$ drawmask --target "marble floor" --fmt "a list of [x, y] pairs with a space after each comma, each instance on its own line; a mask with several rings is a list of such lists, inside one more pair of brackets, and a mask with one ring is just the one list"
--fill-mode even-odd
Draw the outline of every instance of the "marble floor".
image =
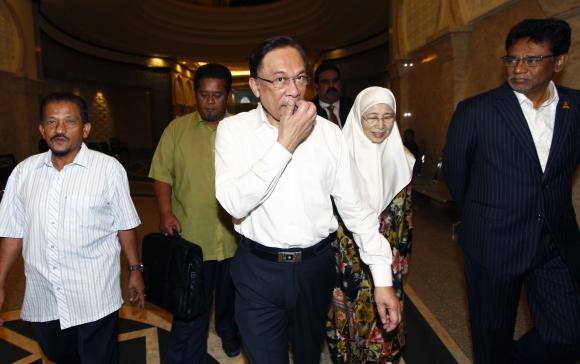
[[[439, 203], [430, 198], [420, 194], [414, 194], [414, 216], [413, 245], [409, 272], [406, 283], [419, 300], [423, 302], [428, 310], [432, 326], [439, 327], [443, 330], [441, 334], [449, 339], [448, 343], [453, 347], [460, 350], [460, 355], [456, 356], [457, 362], [469, 362], [472, 358], [468, 315], [463, 272], [463, 260], [461, 250], [453, 233], [454, 226], [459, 220], [453, 203]], [[518, 310], [518, 316], [515, 337], [519, 336], [531, 327], [531, 323], [524, 296]]]

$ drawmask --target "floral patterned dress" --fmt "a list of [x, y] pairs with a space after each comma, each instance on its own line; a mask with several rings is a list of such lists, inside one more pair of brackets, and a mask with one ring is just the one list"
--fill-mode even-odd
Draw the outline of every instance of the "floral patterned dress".
[[[337, 277], [327, 321], [327, 338], [334, 363], [386, 363], [397, 362], [401, 355], [401, 350], [405, 346], [406, 330], [404, 321], [392, 332], [388, 333], [383, 330], [374, 302], [372, 277], [368, 266], [362, 262], [355, 243], [350, 232], [341, 224], [338, 231], [335, 249]], [[403, 307], [403, 295], [402, 276], [408, 272], [408, 260], [411, 247], [412, 230], [411, 188], [409, 184], [405, 189], [398, 193], [379, 218], [380, 222], [380, 231], [391, 244], [393, 259], [392, 265], [393, 279], [393, 287]]]

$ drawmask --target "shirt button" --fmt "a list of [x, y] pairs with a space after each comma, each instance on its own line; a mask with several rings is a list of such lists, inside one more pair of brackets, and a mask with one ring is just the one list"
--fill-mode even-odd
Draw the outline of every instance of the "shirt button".
[[50, 248], [54, 249], [54, 245], [50, 245]]

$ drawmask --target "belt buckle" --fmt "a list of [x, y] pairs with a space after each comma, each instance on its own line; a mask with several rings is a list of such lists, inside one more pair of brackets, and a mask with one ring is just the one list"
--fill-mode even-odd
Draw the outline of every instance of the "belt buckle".
[[301, 262], [302, 258], [302, 252], [278, 252], [277, 255], [277, 262], [293, 263], [297, 263]]

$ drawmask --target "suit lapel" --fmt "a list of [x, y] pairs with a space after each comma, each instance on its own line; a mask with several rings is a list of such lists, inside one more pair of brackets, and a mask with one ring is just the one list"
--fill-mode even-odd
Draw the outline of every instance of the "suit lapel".
[[328, 119], [328, 116], [326, 110], [321, 107], [320, 102], [318, 96], [316, 96], [312, 101], [315, 105], [317, 109], [317, 113], [318, 115]]
[[563, 142], [568, 134], [572, 123], [573, 116], [576, 114], [574, 109], [579, 105], [573, 105], [569, 97], [568, 93], [564, 90], [557, 88], [559, 96], [559, 99], [556, 111], [554, 130], [548, 159], [545, 172], [548, 173], [553, 162], [562, 146]]
[[348, 114], [350, 110], [350, 108], [346, 101], [341, 98], [340, 104], [340, 108], [339, 112], [342, 126], [344, 126], [345, 123], [348, 116]]
[[520, 105], [510, 86], [506, 84], [498, 89], [498, 97], [499, 103], [498, 112], [502, 115], [508, 126], [512, 131], [525, 152], [535, 161], [538, 169], [541, 173], [541, 166], [530, 130]]

